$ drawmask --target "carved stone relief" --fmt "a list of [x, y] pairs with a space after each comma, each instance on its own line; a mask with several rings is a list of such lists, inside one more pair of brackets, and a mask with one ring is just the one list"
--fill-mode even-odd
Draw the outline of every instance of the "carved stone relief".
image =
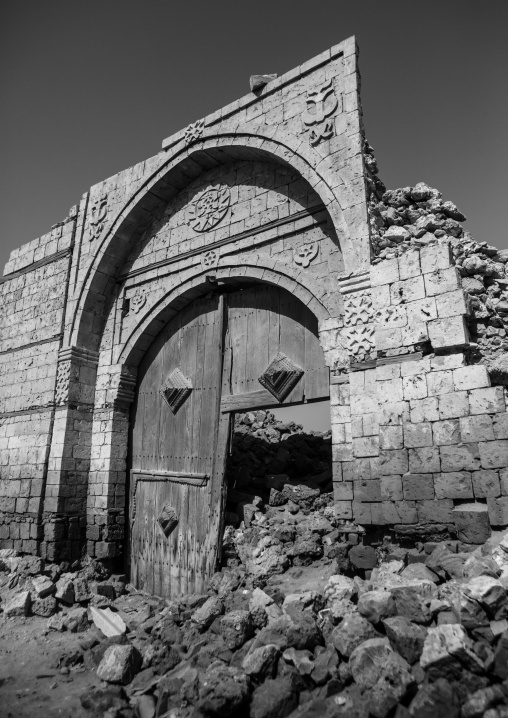
[[352, 357], [358, 361], [362, 361], [370, 357], [371, 353], [374, 349], [374, 325], [372, 324], [358, 324], [344, 330], [344, 337], [346, 345]]
[[129, 304], [129, 309], [133, 311], [136, 315], [143, 307], [146, 303], [147, 299], [145, 292], [141, 290], [137, 290], [134, 295], [130, 297]]
[[71, 361], [69, 360], [58, 362], [55, 393], [55, 405], [60, 406], [64, 405], [67, 403], [69, 395], [71, 367]]
[[218, 185], [202, 192], [195, 202], [189, 208], [189, 223], [194, 230], [198, 232], [205, 232], [217, 225], [225, 216], [229, 208], [231, 197], [230, 188], [226, 185]]
[[367, 323], [371, 321], [373, 317], [372, 297], [369, 291], [363, 291], [349, 294], [344, 297], [344, 316], [346, 326], [353, 326], [359, 323]]
[[210, 250], [204, 253], [201, 257], [201, 264], [204, 269], [213, 268], [217, 267], [218, 265], [220, 253], [218, 249], [214, 250]]
[[92, 201], [90, 211], [90, 218], [89, 222], [91, 239], [94, 239], [100, 236], [104, 228], [108, 210], [107, 194], [103, 193], [98, 197]]
[[304, 268], [307, 268], [311, 262], [315, 259], [319, 251], [319, 246], [317, 242], [305, 245], [304, 245], [294, 250], [294, 260], [296, 264], [300, 265]]
[[188, 125], [184, 131], [184, 144], [188, 145], [202, 136], [204, 130], [205, 124], [204, 119], [200, 119], [195, 122]]
[[339, 101], [335, 93], [331, 79], [314, 90], [308, 90], [306, 99], [307, 109], [304, 113], [302, 119], [305, 126], [310, 128], [309, 138], [310, 144], [314, 146], [325, 140], [330, 139], [334, 133], [334, 123], [331, 117], [338, 108]]

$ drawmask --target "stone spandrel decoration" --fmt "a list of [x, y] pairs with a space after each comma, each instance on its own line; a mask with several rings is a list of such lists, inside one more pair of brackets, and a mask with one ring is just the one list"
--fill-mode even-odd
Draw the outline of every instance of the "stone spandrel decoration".
[[175, 368], [169, 375], [164, 385], [160, 388], [160, 392], [174, 415], [178, 410], [191, 393], [193, 388], [191, 382], [185, 376], [179, 368]]
[[98, 197], [92, 201], [90, 209], [90, 217], [89, 221], [90, 229], [90, 238], [94, 239], [100, 236], [104, 228], [108, 210], [108, 201], [107, 194], [103, 193]]
[[184, 131], [184, 142], [186, 146], [197, 140], [202, 136], [204, 130], [205, 124], [204, 119], [200, 119], [195, 122], [188, 125]]
[[189, 224], [196, 232], [204, 232], [209, 230], [216, 226], [226, 215], [230, 205], [231, 195], [230, 188], [226, 185], [218, 185], [202, 192], [195, 202], [189, 208]]
[[329, 139], [334, 135], [334, 122], [331, 116], [335, 113], [339, 105], [339, 100], [335, 94], [332, 81], [331, 79], [314, 90], [308, 90], [306, 100], [307, 108], [302, 117], [303, 123], [306, 128], [310, 128], [309, 139], [311, 145], [316, 146], [322, 141]]
[[210, 250], [206, 252], [201, 256], [201, 264], [204, 269], [214, 268], [218, 266], [220, 253], [219, 250]]
[[295, 263], [303, 267], [303, 268], [307, 268], [310, 264], [316, 257], [319, 251], [319, 246], [317, 242], [313, 243], [304, 245], [294, 250], [293, 258]]
[[137, 314], [143, 307], [146, 303], [147, 297], [144, 291], [138, 290], [129, 300], [129, 310], [131, 310]]
[[304, 372], [300, 367], [296, 365], [283, 353], [279, 352], [272, 361], [257, 381], [266, 389], [280, 402], [284, 400], [294, 388]]

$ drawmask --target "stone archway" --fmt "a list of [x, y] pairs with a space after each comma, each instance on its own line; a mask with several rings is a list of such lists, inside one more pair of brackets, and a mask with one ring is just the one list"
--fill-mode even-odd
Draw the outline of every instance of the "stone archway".
[[240, 136], [222, 135], [213, 136], [175, 153], [168, 159], [137, 189], [123, 206], [106, 232], [92, 264], [85, 270], [69, 331], [69, 344], [80, 345], [90, 341], [98, 348], [107, 305], [115, 283], [115, 278], [140, 235], [153, 215], [173, 197], [192, 179], [205, 170], [211, 156], [218, 162], [229, 161], [233, 158], [248, 157], [272, 158], [295, 169], [314, 189], [321, 198], [344, 245], [345, 268], [351, 272], [367, 266], [370, 260], [367, 215], [364, 219], [365, 228], [353, 213], [348, 224], [342, 205], [349, 209], [355, 201], [347, 182], [336, 169], [333, 173], [334, 190], [320, 169], [323, 163], [317, 155], [314, 165], [286, 141], [280, 142], [275, 138], [244, 134]]
[[[300, 238], [305, 243], [308, 231], [318, 232], [321, 219], [304, 228], [306, 218], [324, 217], [335, 230], [337, 223], [330, 215], [330, 209], [336, 212], [340, 236], [335, 235], [336, 248], [349, 241], [349, 233], [338, 201], [329, 187], [306, 159], [274, 140], [238, 137], [214, 137], [197, 143], [163, 165], [145, 181], [106, 231], [92, 263], [84, 273], [79, 294], [74, 300], [74, 329], [70, 324], [69, 336], [75, 336], [78, 345], [85, 342], [99, 350], [93, 418], [88, 429], [91, 441], [87, 488], [88, 493], [87, 530], [89, 539], [88, 551], [99, 558], [112, 557], [119, 554], [123, 536], [125, 516], [125, 463], [127, 450], [128, 408], [133, 397], [136, 369], [146, 348], [161, 328], [189, 297], [197, 297], [211, 289], [204, 281], [208, 275], [218, 282], [250, 277], [287, 288], [313, 312], [329, 333], [329, 322], [340, 314], [340, 296], [325, 256], [320, 276], [315, 276], [305, 257], [297, 264], [282, 254], [272, 258], [269, 251], [248, 257], [247, 247], [235, 256], [221, 256], [220, 265], [208, 268], [195, 265], [200, 247], [183, 254], [194, 262], [171, 274], [169, 286], [157, 267], [143, 281], [147, 287], [159, 286], [147, 304], [138, 293], [140, 272], [146, 274], [146, 262], [136, 265], [133, 271], [123, 269], [129, 255], [139, 256], [143, 233], [162, 217], [161, 212], [193, 177], [181, 175], [187, 161], [194, 161], [194, 174], [203, 173], [211, 156], [219, 167], [227, 168], [238, 158], [249, 161], [276, 157], [281, 167], [293, 167], [287, 156], [312, 180], [314, 187], [302, 179], [319, 200], [311, 209], [271, 223], [271, 243], [282, 242], [284, 236]], [[321, 232], [318, 242], [326, 238]], [[234, 241], [241, 244], [241, 235]]]

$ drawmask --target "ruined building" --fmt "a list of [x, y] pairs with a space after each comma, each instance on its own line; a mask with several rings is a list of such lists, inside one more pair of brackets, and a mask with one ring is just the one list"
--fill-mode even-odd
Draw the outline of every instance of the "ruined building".
[[251, 77], [252, 92], [166, 139], [158, 154], [93, 186], [50, 232], [12, 252], [1, 283], [0, 545], [58, 560], [76, 558], [84, 552], [98, 559], [127, 557], [135, 582], [157, 575], [159, 593], [198, 590], [216, 565], [224, 522], [224, 471], [233, 412], [331, 399], [335, 517], [368, 527], [390, 527], [401, 536], [446, 530], [474, 543], [484, 541], [493, 526], [508, 526], [508, 420], [503, 366], [508, 309], [504, 253], [472, 239], [462, 228], [460, 210], [423, 183], [386, 193], [364, 134], [359, 92], [358, 53], [353, 37], [283, 75]]

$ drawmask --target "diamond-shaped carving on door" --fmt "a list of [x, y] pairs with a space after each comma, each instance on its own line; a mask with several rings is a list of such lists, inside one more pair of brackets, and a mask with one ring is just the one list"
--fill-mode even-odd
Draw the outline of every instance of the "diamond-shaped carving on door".
[[262, 386], [268, 390], [281, 403], [289, 394], [298, 382], [304, 372], [301, 368], [296, 365], [283, 353], [279, 352], [272, 361], [262, 375], [258, 379]]
[[176, 414], [178, 410], [193, 390], [192, 383], [185, 376], [179, 368], [175, 368], [169, 375], [165, 383], [160, 389], [161, 394], [173, 413]]

